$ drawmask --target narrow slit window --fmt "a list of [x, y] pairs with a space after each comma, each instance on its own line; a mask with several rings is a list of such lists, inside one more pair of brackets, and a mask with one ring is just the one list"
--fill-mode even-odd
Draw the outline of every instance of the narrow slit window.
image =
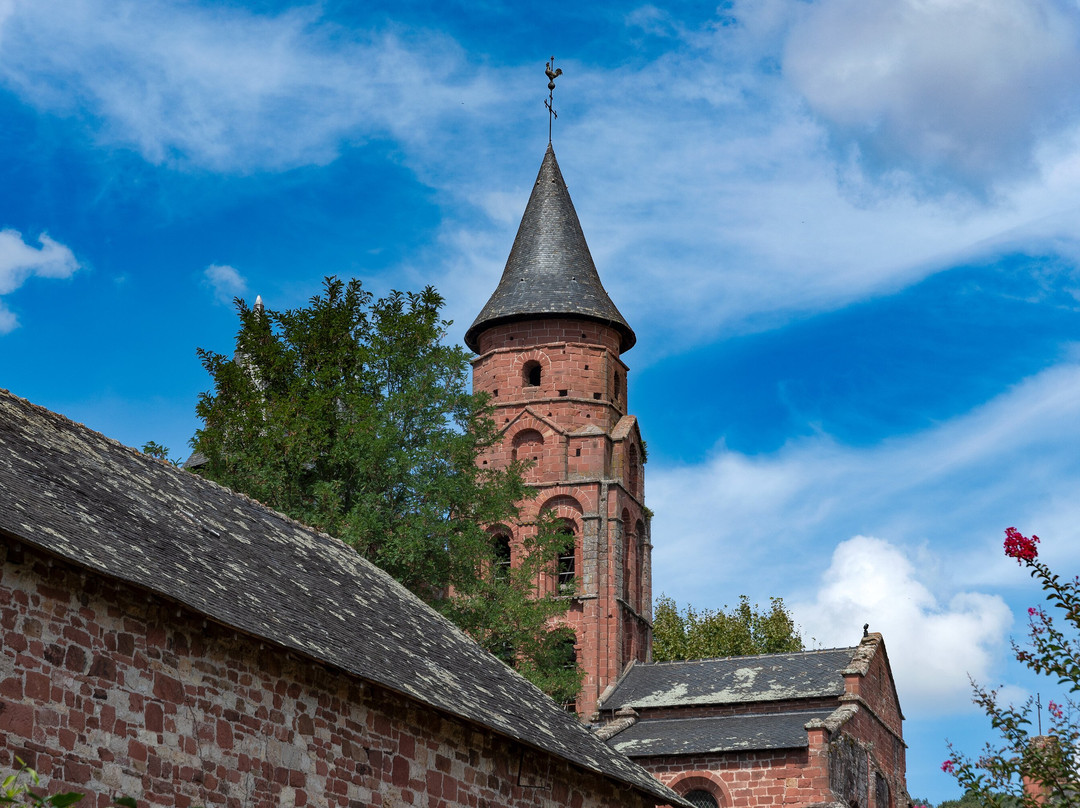
[[561, 591], [565, 588], [572, 587], [576, 576], [576, 537], [572, 527], [566, 526], [560, 531], [565, 537], [565, 544], [560, 550], [558, 558], [558, 585]]
[[504, 533], [500, 533], [495, 536], [494, 541], [494, 573], [496, 580], [505, 580], [508, 576], [511, 565], [511, 559], [510, 536]]

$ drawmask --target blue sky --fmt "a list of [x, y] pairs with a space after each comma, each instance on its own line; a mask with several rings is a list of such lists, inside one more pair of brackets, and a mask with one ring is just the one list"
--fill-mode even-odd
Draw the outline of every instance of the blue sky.
[[940, 770], [946, 736], [974, 753], [990, 732], [969, 702], [968, 675], [1015, 698], [1056, 693], [1009, 662], [1009, 637], [1022, 638], [1025, 610], [1039, 594], [1000, 550], [1005, 526], [1040, 534], [1050, 563], [1070, 575], [1080, 567], [1080, 83], [1080, 9], [1055, 0], [756, 0], [752, 2], [525, 6], [496, 2], [320, 3], [0, 0], [0, 385], [134, 446], [153, 439], [182, 454], [193, 431], [195, 397], [209, 385], [194, 349], [230, 350], [236, 322], [229, 300], [259, 294], [275, 309], [302, 305], [327, 273], [360, 277], [376, 293], [433, 284], [445, 295], [457, 340], [495, 287], [546, 144], [544, 62], [553, 52], [564, 71], [557, 92], [556, 150], [605, 285], [637, 333], [629, 396], [649, 445], [647, 499], [654, 511], [654, 589], [703, 608], [782, 595], [817, 646], [854, 644], [864, 622], [884, 632], [906, 714], [911, 792], [938, 801], [957, 792]]

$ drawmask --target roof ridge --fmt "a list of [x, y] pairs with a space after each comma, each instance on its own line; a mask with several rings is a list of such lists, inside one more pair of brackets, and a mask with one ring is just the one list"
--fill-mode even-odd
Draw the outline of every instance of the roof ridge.
[[747, 659], [757, 659], [777, 657], [789, 657], [843, 651], [849, 651], [853, 653], [857, 650], [859, 646], [841, 647], [814, 649], [807, 649], [802, 651], [788, 652], [775, 652], [766, 654], [744, 655], [733, 655], [722, 657], [708, 657], [689, 660], [670, 660], [639, 663], [639, 666], [646, 666], [653, 667], [673, 665], [696, 664], [707, 662]]
[[762, 718], [828, 714], [832, 714], [838, 708], [834, 706], [823, 707], [803, 710], [760, 712], [755, 711], [751, 712], [735, 713], [724, 715], [698, 716], [669, 716], [661, 718], [647, 718], [637, 720], [641, 724], [653, 724], [661, 722], [678, 722], [683, 723], [699, 721], [710, 721], [739, 719], [746, 720], [757, 720]]

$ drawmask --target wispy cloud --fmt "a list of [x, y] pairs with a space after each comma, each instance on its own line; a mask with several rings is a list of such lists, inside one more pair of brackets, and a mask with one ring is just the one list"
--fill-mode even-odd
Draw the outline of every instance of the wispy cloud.
[[[658, 335], [640, 348], [645, 360], [720, 336], [763, 328], [904, 286], [960, 262], [1036, 245], [1080, 256], [1073, 220], [1080, 205], [1080, 97], [1062, 84], [1078, 59], [1076, 12], [1049, 2], [909, 2], [852, 10], [850, 0], [811, 4], [738, 1], [696, 29], [651, 6], [627, 15], [626, 27], [664, 41], [640, 61], [608, 68], [567, 59], [561, 83], [566, 100], [555, 134], [561, 161], [604, 281], [632, 323]], [[541, 152], [544, 113], [535, 86], [542, 65], [477, 64], [447, 35], [403, 26], [346, 30], [321, 17], [317, 7], [263, 15], [238, 8], [154, 0], [73, 0], [57, 15], [46, 4], [16, 1], [0, 17], [0, 82], [32, 106], [83, 122], [99, 143], [133, 149], [151, 162], [231, 173], [273, 171], [333, 161], [344, 150], [374, 138], [395, 143], [396, 156], [432, 193], [443, 214], [430, 248], [395, 271], [415, 285], [436, 282], [446, 293], [462, 331], [498, 279]], [[929, 172], [959, 181], [930, 188], [918, 178]]]
[[[657, 551], [657, 576], [690, 584], [714, 578], [718, 572], [688, 569], [677, 560], [688, 547], [715, 559], [719, 573], [737, 582], [747, 568], [761, 566], [770, 552], [781, 551], [791, 561], [822, 569], [814, 538], [831, 543], [861, 533], [912, 546], [937, 539], [936, 549], [957, 562], [968, 561], [963, 555], [1000, 545], [999, 533], [1011, 523], [1042, 533], [1057, 532], [1057, 558], [1068, 561], [1080, 558], [1080, 546], [1073, 541], [1080, 533], [1080, 503], [1071, 492], [1080, 474], [1080, 363], [1067, 363], [1040, 373], [982, 407], [929, 430], [866, 447], [843, 446], [825, 435], [792, 441], [778, 452], [750, 457], [721, 447], [702, 465], [650, 469], [649, 497], [657, 513], [654, 533], [667, 537]], [[950, 583], [999, 583], [1008, 564], [996, 552], [977, 564], [959, 563]]]
[[[986, 5], [964, 2], [878, 4], [833, 24], [847, 5], [834, 0], [819, 5], [734, 2], [725, 23], [688, 31], [664, 25], [666, 49], [648, 61], [607, 69], [566, 61], [562, 82], [580, 100], [557, 122], [556, 149], [604, 282], [630, 321], [660, 337], [640, 346], [646, 360], [724, 336], [770, 328], [797, 318], [898, 289], [962, 262], [985, 262], [1005, 252], [1080, 255], [1074, 224], [1080, 205], [1080, 95], [1059, 87], [1080, 63], [1074, 12], [1043, 3], [1023, 5], [1003, 0], [960, 37], [962, 54], [921, 35], [940, 22], [942, 42]], [[409, 152], [407, 158], [426, 181], [468, 204], [447, 206], [438, 258], [479, 289], [494, 289], [536, 169], [521, 170], [519, 148], [507, 158], [488, 152], [460, 164], [453, 155]], [[874, 51], [862, 46], [860, 23], [881, 40], [894, 35], [909, 45], [895, 54], [882, 47], [881, 75], [843, 67]], [[1000, 55], [995, 51], [1017, 35], [1024, 41]], [[946, 87], [965, 97], [963, 104], [949, 103]], [[664, 15], [648, 14], [645, 21], [652, 31]], [[454, 313], [464, 323], [478, 306], [472, 308]], [[922, 93], [937, 80], [937, 94]]]
[[408, 138], [422, 118], [430, 128], [440, 115], [465, 103], [484, 104], [490, 94], [482, 77], [467, 72], [463, 54], [449, 38], [424, 32], [348, 32], [322, 21], [314, 7], [261, 16], [236, 7], [205, 7], [166, 0], [70, 0], [59, 15], [47, 4], [17, 0], [0, 30], [0, 80], [30, 104], [49, 111], [86, 118], [102, 142], [134, 148], [150, 162], [198, 166], [226, 172], [278, 169], [332, 161], [344, 142], [359, 142], [374, 136]]
[[903, 707], [909, 717], [971, 711], [969, 677], [984, 683], [999, 664], [1013, 620], [1011, 609], [1000, 596], [962, 591], [938, 599], [920, 577], [917, 565], [902, 548], [881, 539], [857, 536], [840, 543], [833, 553], [830, 565], [821, 576], [814, 599], [789, 604], [806, 637], [813, 637], [826, 648], [856, 643], [863, 622], [884, 635]]
[[212, 264], [203, 271], [203, 283], [212, 290], [215, 298], [221, 304], [230, 305], [235, 298], [244, 294], [247, 290], [247, 281], [233, 266]]
[[[778, 594], [800, 604], [798, 616], [811, 635], [828, 644], [849, 644], [864, 621], [886, 629], [894, 657], [924, 658], [922, 634], [940, 644], [951, 631], [964, 652], [946, 664], [953, 673], [936, 681], [915, 671], [905, 671], [920, 705], [940, 704], [967, 689], [966, 674], [985, 675], [990, 652], [998, 648], [1010, 623], [992, 593], [1007, 596], [1025, 590], [1029, 582], [1001, 552], [1002, 530], [1011, 524], [1053, 539], [1044, 543], [1043, 553], [1053, 566], [1067, 569], [1080, 561], [1080, 503], [1074, 493], [1080, 474], [1080, 363], [1073, 361], [1040, 373], [979, 409], [926, 431], [861, 448], [842, 445], [826, 436], [793, 441], [776, 453], [750, 457], [720, 447], [703, 465], [649, 469], [648, 494], [654, 516], [654, 575], [675, 598], [711, 607], [717, 592], [748, 591], [756, 599]], [[836, 547], [831, 560], [822, 547]]]
[[1080, 17], [1075, 6], [1047, 0], [952, 0], [941, 2], [909, 0], [878, 4], [847, 0], [827, 0], [805, 6], [788, 39], [783, 68], [817, 115], [826, 121], [842, 147], [855, 146], [858, 161], [876, 174], [908, 169], [928, 184], [957, 181], [985, 190], [1006, 177], [1035, 168], [1035, 147], [1052, 131], [1077, 122], [1080, 92], [1072, 78], [1080, 69]]
[[[71, 276], [80, 266], [71, 250], [43, 233], [38, 238], [38, 248], [25, 241], [20, 233], [12, 229], [0, 230], [0, 296], [9, 294], [20, 288], [30, 277], [55, 278], [66, 278]], [[0, 334], [8, 333], [18, 326], [17, 316], [0, 300]]]

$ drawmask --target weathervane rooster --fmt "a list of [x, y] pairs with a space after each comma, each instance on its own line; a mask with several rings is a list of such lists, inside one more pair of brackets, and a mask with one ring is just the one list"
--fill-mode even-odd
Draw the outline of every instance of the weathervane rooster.
[[553, 92], [555, 88], [555, 79], [563, 73], [561, 68], [554, 69], [554, 55], [545, 66], [545, 72], [548, 78], [549, 99], [545, 101], [545, 105], [549, 111], [549, 144], [551, 143], [552, 135], [552, 121], [558, 117], [553, 105]]

